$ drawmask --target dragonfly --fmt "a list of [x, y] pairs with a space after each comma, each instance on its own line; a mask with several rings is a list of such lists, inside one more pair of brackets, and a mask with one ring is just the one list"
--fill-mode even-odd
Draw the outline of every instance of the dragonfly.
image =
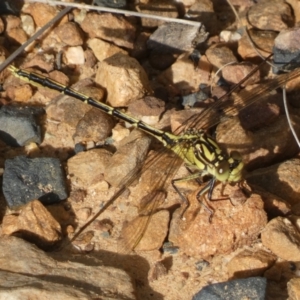
[[[158, 178], [154, 181], [143, 211], [147, 211], [147, 217], [143, 219], [143, 223], [133, 236], [126, 243], [126, 248], [134, 250], [142, 239], [154, 213], [164, 198], [164, 192], [167, 185], [171, 184], [180, 197], [185, 206], [181, 214], [182, 218], [190, 203], [177, 186], [179, 182], [198, 179], [206, 176], [210, 178], [197, 194], [197, 200], [207, 208], [211, 217], [214, 213], [200, 200], [207, 195], [207, 200], [212, 200], [212, 194], [216, 183], [220, 183], [224, 186], [228, 184], [238, 184], [241, 188], [243, 184], [243, 174], [244, 164], [238, 151], [233, 151], [229, 154], [222, 150], [216, 141], [205, 131], [217, 124], [226, 116], [235, 116], [241, 110], [258, 100], [262, 94], [268, 93], [282, 86], [290, 80], [299, 76], [300, 68], [286, 74], [279, 75], [271, 81], [260, 85], [253, 89], [250, 94], [242, 89], [234, 99], [226, 94], [204, 111], [191, 117], [178, 129], [173, 133], [157, 129], [117, 109], [98, 101], [67, 86], [61, 84], [47, 77], [37, 73], [19, 69], [11, 65], [9, 69], [13, 75], [34, 85], [46, 87], [75, 98], [104, 112], [130, 124], [161, 142], [164, 148], [163, 152], [173, 153], [173, 157], [165, 167], [165, 176]], [[81, 233], [114, 201], [142, 174], [142, 168], [131, 172], [124, 178], [118, 190], [114, 195], [77, 233], [72, 240]], [[165, 159], [164, 153], [158, 152], [149, 159], [143, 169], [160, 167]], [[183, 162], [191, 174], [182, 178], [172, 178]], [[250, 73], [245, 80], [251, 75]]]

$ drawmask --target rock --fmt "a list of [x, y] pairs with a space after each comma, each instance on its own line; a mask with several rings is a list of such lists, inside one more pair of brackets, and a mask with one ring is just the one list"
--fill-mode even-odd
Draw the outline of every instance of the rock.
[[131, 56], [139, 60], [139, 59], [146, 58], [149, 52], [147, 48], [147, 42], [151, 34], [143, 31], [137, 37], [134, 44], [134, 48], [130, 51], [130, 56]]
[[38, 199], [45, 204], [54, 203], [63, 200], [67, 198], [64, 176], [59, 159], [53, 158], [35, 158], [31, 159], [24, 156], [19, 156], [12, 159], [7, 159], [5, 162], [5, 170], [3, 176], [3, 192], [6, 200], [9, 207], [17, 207], [26, 203], [34, 199]]
[[62, 236], [61, 226], [53, 217], [43, 205], [38, 200], [34, 200], [24, 206], [21, 210], [17, 215], [6, 215], [3, 220], [2, 227], [2, 234], [9, 235], [13, 234], [18, 236], [33, 243], [42, 248], [46, 249], [52, 246], [56, 243], [61, 240]]
[[275, 254], [279, 257], [288, 261], [300, 261], [300, 234], [297, 228], [291, 223], [289, 219], [281, 217], [277, 217], [269, 222], [262, 232], [261, 234], [261, 238], [263, 245], [271, 250]]
[[[276, 32], [270, 31], [265, 31], [253, 29], [251, 29], [248, 31], [252, 40], [258, 49], [261, 54], [266, 57], [271, 53], [274, 45], [274, 40], [277, 36]], [[258, 62], [262, 61], [253, 47], [250, 43], [246, 34], [244, 33], [241, 39], [239, 40], [238, 45], [238, 54], [245, 60], [258, 60]]]
[[153, 68], [157, 69], [158, 70], [164, 70], [171, 66], [176, 60], [176, 59], [173, 54], [167, 53], [161, 53], [154, 51], [152, 51], [149, 58], [149, 62]]
[[151, 141], [150, 137], [136, 130], [131, 133], [128, 137], [122, 140], [122, 144], [114, 154], [110, 160], [106, 168], [104, 175], [105, 180], [113, 186], [117, 186], [125, 184], [142, 166], [143, 163], [146, 158]]
[[205, 53], [208, 60], [216, 69], [220, 68], [229, 63], [236, 62], [237, 62], [237, 60], [232, 51], [225, 45], [220, 44], [222, 45], [214, 45], [207, 49]]
[[265, 190], [278, 196], [285, 200], [288, 203], [292, 205], [299, 203], [299, 177], [300, 159], [292, 159], [282, 163], [276, 164], [266, 168], [262, 168], [254, 171], [250, 173], [246, 177], [249, 184], [253, 184], [262, 188]]
[[[1, 265], [1, 287], [0, 298], [11, 297], [22, 299], [49, 299], [66, 300], [102, 298], [106, 300], [117, 299], [136, 299], [134, 295], [134, 289], [129, 276], [125, 271], [107, 266], [103, 266], [94, 257], [92, 266], [80, 263], [72, 262], [66, 257], [65, 262], [61, 262], [62, 254], [59, 252], [60, 260], [56, 261], [34, 246], [22, 240], [15, 237], [1, 237], [0, 242], [1, 255], [0, 259]], [[53, 277], [64, 279], [59, 281], [53, 281]], [[80, 281], [80, 286], [77, 285]]]
[[78, 46], [74, 47], [68, 47], [64, 54], [64, 60], [67, 65], [77, 64], [79, 65], [83, 65], [85, 61], [84, 52], [82, 47], [81, 46]]
[[[244, 130], [237, 118], [232, 118], [220, 123], [217, 128], [217, 142], [224, 145], [228, 145], [227, 149], [228, 153], [235, 150], [240, 152], [246, 165], [247, 170], [251, 170], [264, 167], [281, 160], [287, 159], [294, 156], [298, 151], [298, 147], [290, 130], [285, 116], [280, 115], [277, 120], [268, 126], [252, 132]], [[300, 132], [300, 126], [298, 126], [297, 116], [293, 114], [294, 127], [296, 132]], [[274, 190], [266, 189], [275, 194], [288, 201], [284, 195], [275, 193]], [[262, 173], [266, 173], [269, 169], [258, 171], [261, 177]], [[248, 181], [251, 183], [256, 184], [254, 179]], [[262, 186], [262, 182], [257, 185]], [[255, 176], [256, 172], [252, 174]], [[265, 177], [266, 180], [269, 177]]]
[[38, 117], [43, 114], [43, 110], [38, 108], [30, 107], [3, 106], [2, 106], [0, 110], [0, 138], [7, 144], [15, 147], [19, 146], [23, 146], [33, 142], [37, 143], [41, 143], [41, 128], [39, 124]]
[[189, 94], [198, 91], [201, 83], [205, 84], [209, 84], [210, 80], [210, 76], [211, 66], [204, 55], [201, 58], [197, 68], [193, 63], [188, 54], [185, 53], [179, 56], [175, 63], [171, 65], [168, 69], [161, 73], [161, 74], [157, 79], [163, 84], [167, 86], [172, 85], [177, 89], [177, 93], [184, 94]]
[[[272, 193], [268, 192], [267, 191], [252, 184], [251, 187], [255, 193], [259, 194], [262, 198], [264, 203], [264, 209], [267, 213], [268, 215], [269, 220], [278, 216], [285, 216], [290, 214], [291, 212], [291, 206], [288, 202], [277, 196]], [[294, 212], [294, 207], [293, 210]]]
[[248, 250], [244, 250], [233, 257], [227, 265], [229, 278], [236, 279], [241, 278], [245, 278], [258, 276], [262, 276], [264, 272], [272, 266], [276, 262], [276, 257], [270, 253], [265, 251], [261, 250], [255, 252]]
[[[245, 63], [236, 63], [225, 66], [222, 70], [222, 75], [225, 80], [230, 84], [237, 84], [243, 79], [253, 70], [257, 67], [256, 66], [249, 62]], [[258, 69], [253, 75], [242, 84], [242, 86], [254, 84], [260, 80], [260, 72]]]
[[87, 40], [87, 45], [92, 49], [95, 56], [97, 57], [98, 61], [102, 61], [107, 58], [112, 56], [115, 54], [120, 52], [124, 54], [127, 54], [127, 52], [123, 49], [111, 43], [109, 43], [97, 38], [92, 38]]
[[290, 300], [295, 299], [295, 300], [299, 297], [300, 291], [300, 278], [293, 278], [287, 283], [288, 295]]
[[[21, 26], [24, 31], [25, 31], [28, 36], [32, 36], [34, 34], [35, 30], [35, 26], [33, 18], [29, 15], [21, 15]], [[1, 33], [1, 29], [0, 31]]]
[[[41, 27], [43, 26], [51, 20], [59, 13], [59, 9], [54, 6], [42, 3], [33, 3], [28, 5], [24, 11], [24, 12], [29, 14], [32, 16], [37, 27]], [[67, 21], [68, 17], [64, 16], [59, 22], [61, 24]]]
[[76, 131], [73, 137], [75, 143], [86, 143], [90, 141], [98, 142], [102, 142], [111, 135], [112, 129], [115, 123], [113, 118], [109, 115], [95, 108], [90, 109], [78, 123], [76, 127]]
[[252, 278], [232, 280], [227, 282], [221, 283], [211, 284], [205, 287], [193, 297], [193, 300], [223, 299], [250, 299], [261, 300], [265, 299], [266, 295], [267, 282], [265, 278], [259, 277], [250, 277]]
[[[87, 128], [91, 125], [95, 125], [95, 118], [103, 118], [103, 112], [96, 108], [92, 108], [79, 100], [73, 98], [65, 95], [61, 95], [56, 98], [46, 107], [47, 119], [48, 121], [44, 140], [42, 146], [46, 148], [66, 148], [73, 149], [75, 145], [75, 139], [77, 143], [82, 141], [85, 142], [96, 139], [100, 137], [104, 137], [112, 129], [108, 127], [102, 128], [101, 127], [99, 135], [96, 131], [92, 132], [93, 128]], [[92, 97], [97, 101], [102, 101], [104, 94], [103, 89], [90, 86], [92, 82], [88, 79], [77, 82], [72, 88]], [[98, 120], [99, 124], [106, 125], [110, 125], [109, 117], [105, 116], [103, 122]], [[90, 135], [87, 137], [82, 135], [85, 133]], [[93, 118], [87, 118], [86, 113]], [[57, 129], [58, 124], [60, 129], [58, 131]], [[94, 112], [88, 112], [92, 109]]]
[[[46, 71], [48, 73], [54, 70], [55, 68], [55, 60], [54, 55], [46, 55], [38, 53], [38, 54], [33, 56], [30, 60], [26, 61], [22, 66], [22, 68], [26, 69], [33, 68]], [[58, 71], [53, 71], [56, 72], [60, 72]]]
[[[213, 212], [213, 216], [196, 200], [196, 195], [199, 190], [194, 191], [189, 198], [190, 205], [183, 217], [187, 220], [181, 220], [181, 213], [184, 206], [173, 214], [173, 216], [170, 227], [169, 240], [179, 247], [181, 251], [187, 255], [203, 259], [230, 252], [243, 245], [251, 244], [257, 237], [267, 222], [267, 218], [263, 208], [263, 203], [259, 195], [253, 194], [242, 204], [237, 202], [244, 199], [235, 198], [235, 193], [241, 191], [238, 187], [234, 187], [227, 185], [223, 195], [229, 195], [231, 201], [227, 200], [217, 201], [206, 201], [205, 203]], [[214, 188], [212, 199], [217, 199], [221, 197], [220, 184]]]
[[299, 41], [300, 37], [300, 27], [295, 27], [293, 28], [284, 30], [279, 33], [274, 42], [274, 46], [273, 50], [274, 56], [274, 62], [278, 68], [285, 67], [283, 68], [289, 70], [293, 69], [300, 64], [299, 51], [300, 53], [300, 45]]
[[[172, 2], [168, 1], [153, 1], [149, 3], [140, 3], [136, 5], [136, 10], [139, 12], [146, 14], [162, 16], [163, 17], [176, 18], [178, 17], [178, 13], [176, 4]], [[142, 26], [147, 27], [157, 27], [163, 24], [165, 21], [155, 19], [151, 19], [143, 17], [141, 19]]]
[[[151, 88], [147, 76], [145, 72], [138, 62], [138, 61], [122, 53], [118, 53], [98, 63], [98, 71], [96, 75], [95, 82], [107, 89], [107, 101], [111, 106], [118, 107], [127, 106], [132, 101], [142, 98], [147, 94], [151, 93]], [[120, 85], [119, 82], [126, 82], [126, 85]]]
[[108, 164], [109, 160], [112, 155], [110, 152], [104, 149], [94, 149], [84, 152], [80, 152], [68, 160], [67, 165], [68, 174], [71, 182], [72, 187], [78, 189], [87, 189], [92, 186], [103, 180], [103, 174]]
[[6, 33], [8, 40], [9, 38], [10, 43], [17, 45], [21, 45], [27, 41], [28, 37], [26, 33], [23, 29], [18, 27], [19, 28], [12, 28], [12, 29], [8, 31], [7, 29]]
[[147, 96], [143, 99], [137, 100], [130, 103], [128, 107], [128, 113], [138, 119], [141, 120], [150, 125], [154, 125], [155, 126], [158, 122], [162, 114], [165, 110], [165, 102], [157, 98], [151, 96]]
[[284, 1], [278, 0], [271, 2], [264, 0], [252, 6], [249, 10], [248, 15], [248, 19], [251, 25], [259, 29], [264, 30], [280, 31], [289, 27], [293, 25], [293, 17], [291, 7]]
[[59, 37], [66, 45], [71, 46], [82, 46], [84, 42], [81, 31], [77, 24], [73, 22], [67, 22], [55, 28], [56, 33]]
[[[147, 215], [140, 216], [125, 224], [122, 230], [122, 242], [125, 252], [126, 250], [145, 251], [157, 250], [162, 247], [163, 242], [166, 237], [168, 230], [169, 218], [169, 212], [166, 210], [161, 210], [158, 212], [152, 211], [147, 213]], [[151, 197], [146, 196], [146, 198], [151, 198], [151, 201], [156, 201], [160, 202], [164, 201], [165, 197], [165, 193], [156, 193], [156, 190]], [[153, 203], [149, 203], [150, 207], [152, 208]], [[145, 198], [140, 201], [143, 202]], [[142, 213], [145, 214], [145, 211]]]
[[201, 26], [201, 24], [196, 26], [183, 24], [179, 23], [163, 23], [149, 38], [147, 44], [147, 48], [158, 53], [170, 53], [175, 54], [182, 53], [186, 51], [189, 51], [197, 45], [205, 41], [208, 35]]
[[208, 98], [208, 94], [201, 90], [200, 91], [192, 94], [187, 95], [182, 97], [182, 105], [185, 107], [189, 107], [198, 106], [196, 105], [202, 102]]
[[157, 280], [161, 277], [167, 274], [167, 269], [163, 263], [162, 261], [158, 261], [160, 262], [156, 262], [151, 268], [149, 272], [149, 273], [148, 277], [150, 282], [156, 281]]
[[187, 12], [187, 16], [192, 20], [197, 21], [202, 23], [210, 34], [212, 36], [216, 34], [217, 34], [219, 25], [218, 22], [216, 15], [214, 12], [213, 4], [212, 1], [208, 0], [203, 0], [201, 1], [197, 1], [189, 8]]
[[116, 16], [109, 13], [105, 13], [97, 14], [99, 13], [89, 12], [81, 24], [82, 29], [87, 33], [90, 38], [94, 38], [96, 37], [113, 43], [118, 46], [127, 48], [132, 50], [135, 37], [136, 31], [135, 27], [122, 16]]

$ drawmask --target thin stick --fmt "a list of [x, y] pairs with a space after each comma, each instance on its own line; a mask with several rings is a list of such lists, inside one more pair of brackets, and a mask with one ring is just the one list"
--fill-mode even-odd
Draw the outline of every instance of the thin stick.
[[7, 67], [16, 57], [22, 53], [27, 46], [35, 40], [41, 35], [49, 28], [55, 23], [58, 21], [66, 14], [73, 9], [70, 7], [66, 7], [61, 11], [51, 20], [40, 29], [31, 37], [7, 58], [0, 66], [0, 71], [1, 71]]
[[286, 91], [285, 87], [282, 88], [283, 92], [283, 99], [284, 107], [288, 123], [291, 131], [299, 148], [300, 148], [300, 142], [298, 138], [292, 123], [291, 120], [288, 108], [286, 95]]
[[71, 3], [60, 1], [38, 0], [25, 0], [25, 2], [36, 2], [48, 4], [53, 6], [58, 5], [75, 8], [100, 11], [114, 13], [119, 14], [123, 14], [131, 16], [135, 16], [144, 18], [155, 19], [168, 22], [173, 22], [178, 23], [195, 26], [199, 26], [200, 22], [193, 21], [181, 19], [165, 17], [156, 15], [152, 15], [128, 10], [118, 9], [107, 7], [95, 6], [78, 3]]

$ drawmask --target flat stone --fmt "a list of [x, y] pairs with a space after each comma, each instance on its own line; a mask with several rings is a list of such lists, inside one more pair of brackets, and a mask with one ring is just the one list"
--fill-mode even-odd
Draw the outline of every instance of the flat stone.
[[205, 41], [208, 35], [201, 27], [201, 23], [196, 26], [177, 23], [165, 23], [158, 27], [158, 28], [149, 38], [147, 45], [148, 49], [160, 53], [171, 53], [176, 54], [188, 51], [195, 47], [195, 41], [200, 44], [200, 43]]
[[64, 175], [62, 170], [60, 160], [53, 158], [27, 158], [24, 156], [18, 156], [13, 159], [7, 159], [5, 162], [5, 170], [3, 176], [3, 192], [6, 200], [9, 207], [17, 207], [26, 203], [34, 199], [39, 199], [42, 203], [47, 204], [58, 202], [67, 198], [67, 194]]
[[[0, 283], [2, 287], [0, 294], [0, 298], [34, 299], [80, 300], [86, 300], [100, 298], [104, 300], [121, 299], [136, 299], [134, 289], [131, 278], [125, 271], [115, 268], [107, 266], [103, 266], [101, 262], [93, 257], [93, 265], [87, 264], [87, 265], [77, 262], [73, 262], [76, 258], [70, 259], [70, 253], [64, 258], [62, 252], [58, 253], [59, 260], [55, 260], [47, 255], [35, 246], [15, 237], [1, 237], [0, 242], [0, 260], [1, 266]], [[60, 281], [53, 281], [53, 278], [60, 278]]]
[[42, 138], [41, 133], [41, 128], [38, 121], [38, 117], [44, 113], [43, 109], [31, 107], [2, 106], [0, 110], [0, 138], [7, 144], [15, 147], [19, 146], [23, 146], [33, 142], [37, 143], [41, 143]]

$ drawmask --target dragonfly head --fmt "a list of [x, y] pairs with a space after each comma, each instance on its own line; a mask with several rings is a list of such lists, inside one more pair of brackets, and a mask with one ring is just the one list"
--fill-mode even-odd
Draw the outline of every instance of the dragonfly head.
[[232, 151], [228, 159], [223, 159], [217, 162], [215, 166], [215, 176], [217, 180], [224, 183], [226, 182], [231, 183], [235, 183], [241, 181], [242, 177], [242, 172], [244, 165], [242, 161], [242, 158], [239, 152], [236, 151]]
[[244, 167], [244, 163], [243, 163], [241, 154], [240, 153], [236, 151], [232, 151], [228, 160], [229, 164], [230, 173], [228, 178], [228, 182], [230, 183], [234, 183], [238, 182], [242, 180], [242, 172]]

